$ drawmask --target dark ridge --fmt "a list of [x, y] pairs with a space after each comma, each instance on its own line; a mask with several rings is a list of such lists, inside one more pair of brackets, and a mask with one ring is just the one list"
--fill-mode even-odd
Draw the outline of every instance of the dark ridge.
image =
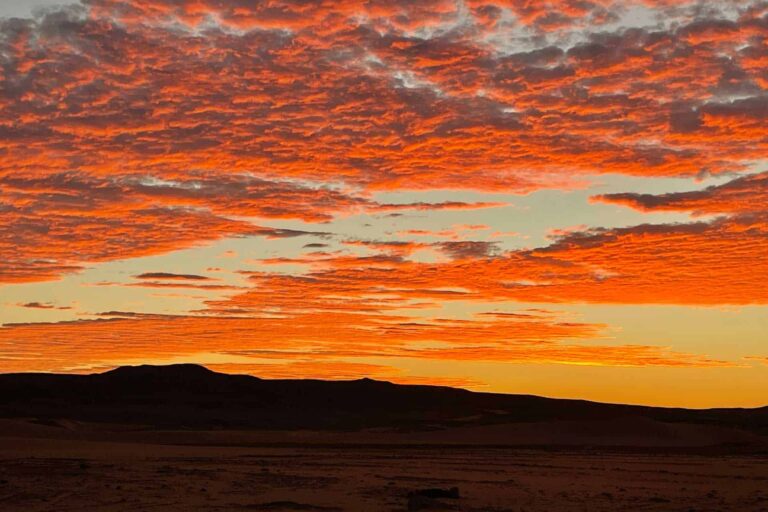
[[105, 372], [99, 375], [105, 378], [116, 379], [156, 379], [172, 381], [180, 379], [204, 379], [215, 378], [214, 375], [226, 375], [224, 374], [218, 374], [202, 365], [194, 364], [173, 364], [165, 366], [146, 365], [132, 366], [123, 366]]
[[325, 429], [348, 430], [376, 427], [412, 431], [510, 423], [550, 421], [598, 421], [633, 418], [672, 423], [701, 424], [740, 429], [761, 435], [768, 434], [768, 408], [694, 410], [595, 403], [581, 400], [550, 399], [536, 396], [481, 393], [441, 386], [401, 385], [366, 378], [348, 381], [300, 380], [264, 380], [253, 376], [221, 374], [195, 364], [128, 366], [93, 375], [25, 374], [0, 374], [0, 418], [34, 418], [44, 421], [67, 419], [79, 421], [144, 425], [155, 428]]
[[153, 365], [123, 366], [112, 369], [101, 374], [102, 375], [115, 375], [119, 374], [140, 376], [150, 374], [202, 374], [209, 375], [217, 373], [202, 365], [189, 363], [157, 366], [159, 365]]

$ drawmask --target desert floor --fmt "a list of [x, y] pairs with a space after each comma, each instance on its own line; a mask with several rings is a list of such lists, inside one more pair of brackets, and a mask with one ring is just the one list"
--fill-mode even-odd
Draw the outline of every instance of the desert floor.
[[[308, 445], [304, 446], [178, 446], [146, 443], [0, 437], [0, 511], [156, 510], [385, 511], [422, 510], [513, 511], [588, 511], [641, 510], [678, 511], [768, 511], [768, 457], [748, 454], [733, 455], [658, 451], [654, 453], [616, 450], [545, 450], [481, 447]], [[460, 488], [460, 499], [408, 498], [413, 490], [455, 487]]]

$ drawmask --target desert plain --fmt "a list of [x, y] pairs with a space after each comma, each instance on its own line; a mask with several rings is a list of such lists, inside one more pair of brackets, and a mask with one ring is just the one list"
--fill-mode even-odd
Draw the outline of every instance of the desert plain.
[[[655, 447], [466, 445], [455, 442], [428, 442], [428, 437], [385, 436], [386, 443], [365, 441], [376, 437], [355, 433], [181, 432], [121, 431], [72, 423], [44, 425], [28, 420], [1, 420], [0, 425], [0, 511], [201, 511], [205, 510], [324, 511], [370, 511], [445, 510], [498, 512], [575, 511], [768, 511], [768, 453], [733, 447]], [[456, 486], [459, 498], [414, 496], [428, 490], [445, 491]]]

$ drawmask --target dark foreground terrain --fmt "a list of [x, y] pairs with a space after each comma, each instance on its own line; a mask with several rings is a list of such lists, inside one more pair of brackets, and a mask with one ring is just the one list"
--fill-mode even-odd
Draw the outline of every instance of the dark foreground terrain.
[[[40, 511], [249, 510], [278, 511], [391, 511], [426, 510], [503, 511], [768, 511], [768, 459], [761, 456], [727, 454], [640, 452], [616, 450], [541, 450], [481, 447], [307, 445], [301, 446], [185, 446], [7, 438], [0, 440], [0, 510]], [[460, 498], [431, 498], [416, 494], [433, 489], [445, 490], [457, 486]]]
[[192, 364], [167, 367], [131, 367], [89, 376], [32, 374], [0, 375], [0, 511], [160, 510], [375, 511], [453, 510], [474, 511], [768, 511], [768, 408], [693, 410], [627, 406], [526, 396], [477, 393], [444, 387], [404, 386], [368, 380], [333, 382], [298, 380], [263, 380], [252, 377], [218, 374]]

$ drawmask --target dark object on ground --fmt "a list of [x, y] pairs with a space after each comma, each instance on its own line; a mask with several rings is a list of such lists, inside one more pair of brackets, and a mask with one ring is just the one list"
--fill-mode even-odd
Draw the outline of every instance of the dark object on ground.
[[412, 491], [408, 493], [408, 511], [433, 510], [455, 510], [456, 506], [439, 501], [441, 499], [450, 499], [454, 500], [460, 498], [459, 487], [452, 487], [449, 489], [431, 488]]
[[407, 511], [412, 512], [426, 510], [455, 510], [458, 508], [454, 505], [445, 503], [436, 499], [424, 496], [417, 495], [413, 496], [409, 496], [407, 506]]
[[460, 497], [459, 487], [451, 487], [450, 489], [446, 489], [432, 488], [413, 491], [409, 493], [409, 496], [422, 496], [435, 499], [442, 498], [457, 499], [461, 498]]

